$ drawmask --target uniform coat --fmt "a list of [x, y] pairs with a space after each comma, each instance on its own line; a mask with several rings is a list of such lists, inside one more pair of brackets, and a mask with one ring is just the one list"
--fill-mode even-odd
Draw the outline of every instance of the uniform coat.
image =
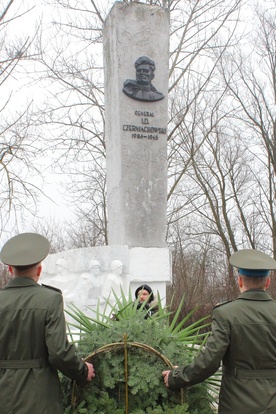
[[78, 381], [85, 381], [87, 376], [87, 367], [81, 358], [77, 356], [75, 346], [67, 342], [65, 320], [63, 310], [63, 299], [61, 293], [55, 289], [49, 289], [38, 284], [30, 278], [22, 277], [14, 277], [0, 293], [0, 414], [63, 414], [64, 410], [62, 406], [61, 393], [57, 369], [69, 377]]
[[249, 290], [244, 292], [234, 301], [220, 305], [213, 310], [212, 321], [212, 332], [206, 343], [205, 347], [189, 366], [173, 369], [169, 376], [169, 387], [173, 389], [190, 386], [201, 382], [216, 372], [222, 363], [222, 381], [219, 400], [219, 414], [276, 414], [276, 303], [267, 292], [260, 290]]

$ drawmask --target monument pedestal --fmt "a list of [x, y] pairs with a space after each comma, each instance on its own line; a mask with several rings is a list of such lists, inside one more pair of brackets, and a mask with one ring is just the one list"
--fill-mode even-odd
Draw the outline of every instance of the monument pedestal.
[[[115, 272], [112, 263], [119, 261], [122, 265], [121, 279], [122, 281], [121, 286], [127, 298], [130, 289], [132, 299], [135, 300], [135, 291], [137, 287], [144, 283], [150, 285], [156, 296], [158, 291], [164, 305], [165, 305], [166, 295], [166, 287], [171, 281], [171, 266], [170, 253], [167, 248], [141, 248], [143, 247], [130, 248], [127, 246], [99, 246], [97, 247], [83, 248], [71, 250], [49, 255], [43, 263], [43, 271], [40, 280], [41, 283], [50, 285], [59, 288], [63, 293], [65, 308], [66, 310], [70, 305], [74, 305], [88, 315], [93, 317], [97, 306], [98, 300], [100, 300], [103, 308], [106, 298], [103, 296], [104, 288], [110, 275]], [[100, 269], [97, 274], [93, 273], [89, 263], [96, 261], [100, 264]], [[66, 264], [66, 272], [59, 273], [59, 264], [61, 260]]]
[[168, 77], [169, 73], [169, 11], [158, 6], [135, 3], [115, 2], [104, 24], [103, 35], [104, 49], [105, 93], [105, 112], [106, 118], [105, 131], [107, 154], [108, 237], [110, 245], [127, 245], [129, 249], [129, 283], [133, 294], [141, 283], [148, 283], [155, 292], [158, 290], [161, 298], [166, 298], [166, 285], [171, 282], [171, 264], [169, 251], [166, 247], [167, 166]]
[[166, 247], [167, 163], [168, 78], [169, 68], [169, 12], [160, 7], [136, 3], [115, 2], [105, 22], [103, 31], [105, 84], [105, 132], [107, 155], [108, 236], [110, 245], [127, 245], [131, 247]]
[[[112, 278], [112, 261], [119, 261], [124, 265], [119, 279], [118, 274], [113, 280], [122, 280], [122, 286], [127, 297], [130, 287], [133, 300], [136, 288], [143, 283], [150, 285], [156, 295], [158, 291], [164, 304], [166, 300], [166, 287], [171, 281], [171, 263], [169, 251], [166, 246], [167, 162], [168, 76], [169, 72], [169, 12], [161, 7], [134, 2], [115, 2], [104, 24], [103, 30], [105, 85], [105, 133], [107, 156], [108, 246], [79, 249], [50, 255], [46, 260], [44, 274], [45, 283], [54, 284], [57, 280], [58, 286], [63, 290], [66, 304], [71, 303], [85, 312], [88, 306], [99, 299], [103, 304], [105, 299], [98, 291], [106, 292], [106, 285]], [[56, 262], [61, 258], [66, 260], [68, 272], [63, 283], [57, 275]], [[99, 261], [101, 270], [96, 279], [93, 272], [89, 273], [89, 264], [90, 260]], [[70, 277], [74, 287], [66, 282]], [[99, 285], [99, 276], [103, 282]]]

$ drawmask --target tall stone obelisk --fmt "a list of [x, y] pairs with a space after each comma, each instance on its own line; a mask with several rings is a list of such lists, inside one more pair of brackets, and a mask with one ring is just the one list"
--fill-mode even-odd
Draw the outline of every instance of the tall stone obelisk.
[[157, 6], [151, 6], [136, 2], [129, 3], [115, 2], [104, 24], [105, 113], [105, 132], [107, 151], [108, 232], [110, 245], [126, 245], [130, 247], [165, 247], [167, 188], [167, 140], [169, 53], [169, 11]]
[[[109, 246], [98, 246], [67, 251], [51, 255], [45, 260], [44, 281], [63, 290], [66, 306], [74, 305], [90, 314], [98, 299], [106, 312], [108, 294], [113, 298], [112, 291], [118, 284], [108, 287], [108, 292], [103, 293], [107, 288], [110, 276], [118, 280], [117, 270], [112, 267], [114, 263], [120, 263], [122, 281], [121, 287], [127, 296], [129, 290], [132, 298], [137, 287], [144, 283], [149, 283], [156, 296], [157, 292], [164, 304], [166, 300], [166, 287], [171, 281], [171, 270], [170, 253], [165, 243], [166, 225], [167, 179], [167, 140], [169, 53], [169, 12], [161, 7], [148, 5], [137, 2], [115, 2], [104, 24], [105, 117], [105, 131], [107, 154], [108, 231], [109, 235]], [[59, 274], [57, 266], [62, 260], [71, 273]], [[98, 263], [98, 277], [91, 270], [91, 263]]]

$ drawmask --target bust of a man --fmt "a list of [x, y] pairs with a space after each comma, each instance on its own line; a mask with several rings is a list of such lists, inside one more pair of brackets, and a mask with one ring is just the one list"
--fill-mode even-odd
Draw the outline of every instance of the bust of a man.
[[145, 56], [142, 56], [137, 59], [135, 63], [136, 75], [136, 80], [128, 79], [124, 82], [123, 88], [123, 92], [128, 96], [133, 99], [143, 101], [147, 101], [152, 102], [160, 100], [164, 98], [164, 96], [161, 92], [157, 91], [155, 87], [150, 83], [154, 77], [155, 65], [154, 61], [149, 58]]

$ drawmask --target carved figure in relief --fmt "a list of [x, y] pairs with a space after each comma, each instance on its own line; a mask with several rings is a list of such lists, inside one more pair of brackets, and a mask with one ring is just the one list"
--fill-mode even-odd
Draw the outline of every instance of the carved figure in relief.
[[81, 274], [77, 285], [75, 289], [72, 293], [72, 299], [75, 306], [82, 310], [86, 310], [87, 306], [92, 307], [96, 306], [98, 299], [101, 294], [101, 286], [102, 282], [101, 277], [101, 263], [97, 260], [93, 259], [89, 261], [88, 268], [88, 272], [87, 272]]
[[56, 262], [56, 274], [55, 276], [51, 278], [50, 283], [51, 285], [56, 287], [62, 290], [63, 295], [65, 303], [70, 302], [71, 304], [72, 300], [73, 294], [77, 281], [77, 274], [71, 272], [69, 264], [65, 258], [59, 258]]
[[51, 278], [50, 283], [52, 285], [62, 290], [65, 299], [67, 292], [67, 288], [69, 288], [68, 281], [70, 278], [71, 280], [71, 274], [69, 278], [69, 267], [67, 261], [63, 258], [59, 258], [56, 262], [56, 272], [55, 276]]
[[119, 260], [113, 260], [110, 265], [110, 269], [111, 271], [103, 282], [101, 301], [102, 303], [107, 300], [110, 304], [114, 304], [116, 301], [116, 297], [115, 299], [114, 292], [119, 298], [121, 295], [121, 288], [124, 289], [125, 287], [124, 279], [122, 274], [123, 272], [123, 263]]
[[89, 277], [88, 275], [89, 280], [87, 288], [88, 294], [88, 302], [92, 304], [96, 304], [101, 294], [102, 284], [103, 280], [102, 282], [101, 266], [100, 262], [97, 260], [92, 259], [89, 263]]

